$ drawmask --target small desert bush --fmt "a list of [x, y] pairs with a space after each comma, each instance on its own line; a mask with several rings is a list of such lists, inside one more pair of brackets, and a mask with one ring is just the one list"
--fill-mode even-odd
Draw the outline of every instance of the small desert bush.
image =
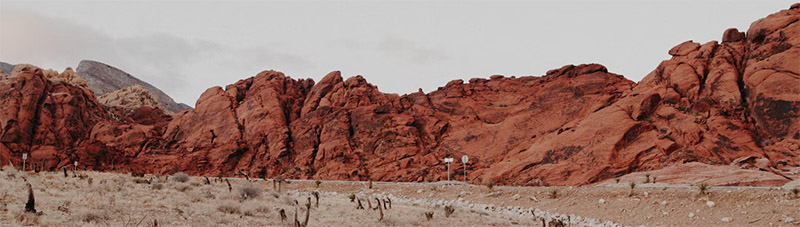
[[700, 195], [706, 195], [708, 193], [709, 185], [706, 183], [704, 182], [697, 185], [699, 192]]
[[105, 223], [108, 217], [107, 216], [104, 212], [92, 211], [87, 211], [79, 214], [77, 218], [81, 221], [87, 223], [96, 223], [100, 224]]
[[240, 207], [234, 204], [227, 203], [227, 204], [218, 205], [217, 210], [223, 213], [232, 214], [237, 214], [241, 213], [241, 211]]
[[495, 182], [494, 181], [490, 181], [489, 183], [488, 181], [487, 188], [490, 190], [492, 190], [495, 185]]
[[16, 214], [16, 218], [19, 224], [26, 226], [37, 226], [40, 224], [39, 221], [39, 215], [35, 213], [23, 212]]
[[151, 189], [156, 190], [161, 190], [163, 188], [163, 184], [161, 183], [154, 183], [151, 185]]
[[191, 189], [191, 186], [187, 184], [180, 184], [176, 186], [175, 187], [176, 190], [181, 192], [185, 192]]
[[138, 178], [134, 178], [134, 183], [141, 184], [150, 184], [150, 181], [146, 180], [148, 179]]
[[241, 184], [237, 185], [237, 192], [238, 196], [242, 199], [255, 198], [261, 195], [263, 190], [257, 183], [248, 182]]
[[796, 188], [791, 189], [790, 191], [794, 196], [794, 198], [800, 198], [800, 188], [794, 187]]
[[551, 199], [555, 199], [558, 198], [559, 193], [558, 189], [555, 189], [555, 188], [551, 190], [548, 194]]
[[177, 172], [172, 176], [173, 180], [177, 181], [178, 182], [185, 182], [189, 180], [189, 176], [186, 174], [182, 172]]

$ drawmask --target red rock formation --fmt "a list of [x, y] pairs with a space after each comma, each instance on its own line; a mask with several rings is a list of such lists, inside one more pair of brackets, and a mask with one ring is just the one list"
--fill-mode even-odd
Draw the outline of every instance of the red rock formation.
[[[35, 159], [50, 158], [49, 167], [60, 167], [78, 159], [85, 168], [104, 170], [115, 168], [140, 172], [183, 172], [211, 175], [245, 172], [254, 177], [272, 177], [279, 174], [292, 178], [384, 180], [391, 181], [418, 181], [447, 179], [442, 157], [470, 155], [467, 178], [472, 182], [503, 181], [525, 185], [574, 185], [589, 184], [637, 171], [654, 170], [689, 162], [716, 164], [740, 163], [749, 160], [765, 160], [754, 166], [778, 177], [767, 182], [780, 182], [782, 168], [800, 165], [800, 69], [798, 41], [800, 10], [795, 7], [754, 22], [746, 35], [734, 29], [725, 30], [722, 43], [712, 42], [700, 44], [689, 41], [680, 44], [668, 51], [672, 58], [663, 62], [637, 85], [599, 65], [570, 65], [547, 72], [545, 76], [512, 78], [493, 76], [488, 79], [455, 80], [433, 92], [401, 95], [383, 93], [360, 76], [344, 79], [339, 72], [332, 72], [316, 84], [310, 80], [296, 80], [274, 71], [266, 71], [223, 88], [213, 87], [204, 92], [193, 110], [184, 110], [171, 117], [147, 105], [125, 111], [101, 105], [85, 84], [70, 79], [69, 73], [58, 78], [31, 66], [16, 75], [0, 76], [0, 100], [4, 107], [0, 115], [0, 164], [10, 160], [19, 164], [19, 154], [30, 151]], [[463, 175], [461, 168], [454, 168], [457, 175]]]

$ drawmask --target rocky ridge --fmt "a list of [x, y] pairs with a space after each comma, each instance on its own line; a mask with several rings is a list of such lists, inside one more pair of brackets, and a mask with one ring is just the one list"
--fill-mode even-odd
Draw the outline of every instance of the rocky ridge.
[[79, 76], [85, 79], [91, 89], [97, 96], [101, 96], [109, 92], [116, 91], [125, 88], [138, 85], [144, 88], [160, 102], [164, 106], [166, 110], [173, 113], [177, 113], [185, 109], [191, 109], [188, 105], [181, 103], [177, 103], [165, 93], [159, 89], [121, 70], [109, 65], [100, 62], [88, 60], [82, 60], [79, 64], [76, 70]]
[[[176, 172], [209, 175], [245, 173], [252, 177], [272, 177], [278, 175], [291, 178], [402, 181], [427, 181], [447, 179], [442, 157], [470, 155], [466, 178], [473, 183], [499, 182], [524, 185], [578, 185], [589, 184], [639, 171], [654, 170], [689, 162], [747, 167], [758, 160], [768, 160], [756, 168], [785, 180], [769, 181], [771, 185], [785, 183], [796, 177], [785, 173], [800, 165], [800, 73], [799, 50], [800, 8], [793, 6], [753, 23], [747, 33], [731, 29], [725, 31], [721, 42], [714, 41], [703, 44], [686, 41], [667, 51], [672, 56], [637, 84], [596, 64], [566, 66], [549, 71], [544, 76], [472, 78], [467, 82], [456, 80], [430, 93], [419, 92], [403, 95], [383, 93], [360, 76], [344, 79], [339, 72], [332, 72], [317, 83], [308, 79], [295, 80], [277, 71], [267, 71], [227, 86], [209, 88], [199, 98], [194, 109], [169, 116], [148, 105], [128, 109], [120, 113], [107, 110], [86, 87], [62, 80], [47, 79], [53, 74], [34, 67], [26, 67], [0, 83], [0, 102], [7, 106], [0, 117], [0, 162], [20, 163], [19, 154], [26, 152], [49, 168], [58, 168], [78, 159], [85, 168], [101, 170], [122, 169], [140, 172]], [[458, 179], [465, 174], [458, 168], [454, 168]], [[78, 74], [85, 71], [79, 65]]]

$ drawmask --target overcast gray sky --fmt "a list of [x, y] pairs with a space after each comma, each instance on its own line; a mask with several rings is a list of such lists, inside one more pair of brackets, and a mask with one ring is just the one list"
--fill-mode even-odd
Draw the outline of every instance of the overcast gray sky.
[[229, 84], [268, 69], [278, 70], [294, 78], [312, 78], [317, 81], [330, 71], [341, 70], [345, 77], [361, 75], [384, 92], [403, 94], [422, 90], [429, 92], [451, 80], [496, 75], [517, 76], [542, 75], [548, 70], [568, 64], [599, 63], [637, 82], [669, 56], [666, 51], [687, 39], [702, 43], [720, 39], [724, 29], [732, 27], [746, 31], [751, 22], [790, 6], [793, 1], [779, 0], [731, 1], [550, 1], [512, 2], [485, 1], [469, 2], [443, 1], [242, 1], [230, 2], [194, 1], [20, 1], [0, 0], [0, 61], [12, 63], [28, 63], [61, 71], [68, 66], [75, 68], [81, 59], [90, 59], [113, 65], [162, 89], [176, 100], [193, 106], [199, 95], [209, 87]]

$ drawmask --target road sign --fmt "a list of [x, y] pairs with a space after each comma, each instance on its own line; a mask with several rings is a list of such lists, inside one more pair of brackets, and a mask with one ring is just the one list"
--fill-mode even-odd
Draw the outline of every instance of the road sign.
[[77, 172], [78, 162], [79, 161], [75, 161], [74, 164], [75, 168], [75, 172]]
[[453, 162], [455, 160], [452, 158], [444, 158], [444, 162], [449, 163]]
[[461, 159], [463, 163], [467, 163], [468, 161], [468, 156], [467, 155], [463, 155]]
[[27, 154], [25, 153], [22, 154], [23, 164], [23, 171], [25, 171], [26, 167]]

